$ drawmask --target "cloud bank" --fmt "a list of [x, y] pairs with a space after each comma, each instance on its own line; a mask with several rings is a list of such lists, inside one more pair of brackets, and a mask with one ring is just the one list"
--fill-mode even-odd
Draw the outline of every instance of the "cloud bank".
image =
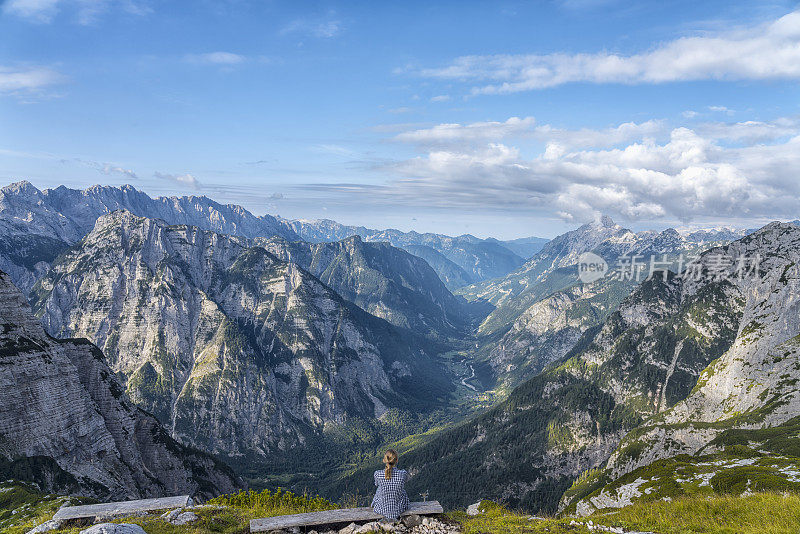
[[[418, 156], [380, 166], [382, 170], [394, 173], [395, 179], [384, 186], [338, 188], [331, 184], [329, 191], [365, 194], [373, 201], [402, 205], [525, 213], [533, 211], [556, 213], [566, 221], [585, 221], [604, 213], [630, 220], [670, 219], [688, 222], [694, 219], [716, 217], [733, 219], [796, 218], [800, 213], [800, 118], [786, 116], [772, 121], [708, 122], [686, 127], [668, 127], [664, 121], [625, 123], [610, 128], [569, 130], [537, 123], [533, 117], [511, 118], [505, 121], [464, 124], [443, 124], [425, 129], [407, 130], [392, 139], [414, 145], [420, 152]], [[542, 147], [534, 157], [526, 156], [513, 142], [529, 138], [540, 140]]]
[[642, 84], [703, 80], [761, 80], [800, 79], [800, 11], [795, 11], [767, 24], [710, 35], [679, 38], [638, 54], [624, 55], [605, 52], [571, 54], [567, 53], [507, 55], [475, 55], [458, 57], [451, 64], [437, 68], [421, 69], [418, 74], [431, 78], [477, 82], [470, 92], [474, 94], [498, 94], [543, 89], [573, 82], [601, 83]]

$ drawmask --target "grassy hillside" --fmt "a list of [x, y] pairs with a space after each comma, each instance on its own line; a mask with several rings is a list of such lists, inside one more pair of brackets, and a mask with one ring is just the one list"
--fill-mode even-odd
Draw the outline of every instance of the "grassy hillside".
[[[739, 495], [763, 491], [800, 493], [800, 416], [776, 427], [761, 429], [727, 429], [695, 455], [684, 454], [658, 460], [613, 479], [609, 470], [593, 469], [583, 474], [565, 494], [562, 500], [563, 511], [568, 514], [577, 513], [584, 515], [598, 509], [608, 510], [632, 503], [645, 503], [688, 496]], [[634, 446], [624, 449], [624, 454], [637, 454]]]
[[44, 494], [40, 492], [35, 484], [12, 481], [0, 482], [0, 532], [11, 534], [23, 534], [38, 524], [50, 519], [55, 512], [63, 505], [72, 505], [85, 504], [93, 501], [86, 499]]
[[470, 519], [464, 513], [452, 514], [453, 519], [461, 520], [465, 534], [493, 534], [546, 533], [552, 534], [602, 532], [597, 526], [621, 528], [626, 532], [639, 531], [666, 534], [702, 533], [707, 534], [759, 534], [767, 532], [771, 534], [796, 534], [800, 520], [800, 498], [797, 494], [760, 493], [746, 496], [693, 496], [679, 498], [668, 502], [640, 503], [611, 512], [599, 512], [587, 518], [536, 519], [526, 514], [514, 513], [491, 503], [484, 504], [486, 513]]

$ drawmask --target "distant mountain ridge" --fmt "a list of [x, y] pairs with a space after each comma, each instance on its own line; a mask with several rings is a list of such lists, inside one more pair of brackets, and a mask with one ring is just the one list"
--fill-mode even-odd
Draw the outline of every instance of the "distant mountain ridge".
[[230, 469], [205, 454], [176, 443], [153, 417], [135, 406], [128, 400], [99, 349], [84, 339], [57, 340], [47, 336], [24, 298], [5, 273], [0, 272], [0, 394], [0, 477], [27, 480], [37, 483], [42, 490], [96, 497], [102, 499], [120, 500], [188, 493], [206, 498], [237, 489], [240, 483]]
[[431, 263], [451, 290], [460, 286], [466, 277], [468, 284], [502, 276], [524, 263], [524, 257], [516, 252], [532, 252], [548, 241], [540, 238], [525, 238], [506, 243], [495, 239], [481, 239], [468, 234], [455, 237], [431, 233], [403, 232], [395, 229], [379, 230], [371, 229], [361, 226], [347, 226], [331, 220], [284, 220], [304, 240], [311, 242], [336, 241], [356, 235], [367, 241], [386, 241], [397, 247], [405, 249], [412, 253], [420, 247], [427, 247], [435, 251], [461, 270], [459, 277], [453, 275], [453, 265], [438, 265], [444, 263], [440, 258]]
[[92, 229], [98, 217], [104, 214], [123, 209], [142, 217], [162, 219], [170, 224], [186, 224], [225, 234], [252, 237], [277, 235], [289, 239], [299, 239], [295, 233], [270, 215], [255, 216], [240, 206], [230, 204], [224, 205], [204, 196], [164, 197], [153, 198], [129, 185], [117, 187], [96, 185], [83, 190], [70, 189], [64, 186], [40, 191], [28, 182], [19, 182], [0, 189], [0, 229], [15, 229], [20, 233], [46, 235], [74, 244]]
[[[24, 291], [29, 291], [57, 253], [76, 243], [91, 230], [99, 216], [121, 209], [143, 217], [161, 219], [170, 224], [186, 224], [223, 234], [252, 238], [278, 236], [288, 241], [333, 242], [357, 235], [368, 241], [385, 241], [422, 257], [430, 263], [447, 287], [451, 289], [505, 274], [522, 264], [525, 260], [516, 252], [529, 253], [547, 241], [539, 238], [527, 238], [506, 242], [489, 239], [483, 240], [467, 235], [457, 237], [392, 230], [378, 230], [342, 225], [333, 221], [292, 221], [268, 215], [256, 216], [239, 205], [224, 205], [204, 196], [162, 197], [153, 198], [129, 185], [117, 187], [96, 185], [81, 191], [61, 186], [54, 189], [39, 190], [27, 181], [10, 184], [0, 189], [0, 235], [8, 240], [15, 239], [20, 243], [0, 245], [0, 265]], [[38, 253], [40, 261], [34, 261], [35, 253], [22, 258], [13, 252], [21, 247]]]
[[41, 191], [28, 182], [23, 181], [0, 188], [0, 235], [3, 239], [0, 245], [0, 268], [9, 273], [16, 284], [27, 293], [46, 271], [50, 262], [60, 253], [83, 238], [94, 226], [97, 219], [104, 214], [123, 209], [140, 216], [161, 219], [171, 224], [186, 224], [221, 233], [246, 237], [279, 236], [291, 240], [300, 239], [293, 231], [270, 215], [255, 216], [240, 206], [220, 204], [204, 196], [166, 197], [152, 198], [129, 185], [115, 187], [98, 185], [82, 190], [70, 189], [63, 186]]

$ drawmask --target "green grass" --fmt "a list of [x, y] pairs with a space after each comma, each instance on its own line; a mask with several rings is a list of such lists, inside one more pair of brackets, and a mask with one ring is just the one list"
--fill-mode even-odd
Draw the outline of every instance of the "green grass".
[[790, 533], [797, 534], [800, 523], [800, 494], [760, 493], [747, 496], [684, 497], [668, 502], [661, 501], [631, 506], [612, 513], [596, 515], [596, 522], [621, 526], [632, 529], [650, 530], [662, 534], [695, 533], [734, 534], [754, 534], [768, 532], [772, 534]]
[[448, 514], [449, 518], [462, 524], [463, 534], [507, 534], [530, 533], [545, 533], [557, 534], [564, 533], [581, 534], [590, 532], [589, 528], [570, 525], [571, 519], [561, 519], [531, 520], [528, 514], [512, 512], [501, 506], [490, 501], [481, 501], [482, 514], [472, 517], [467, 516], [463, 511], [455, 512]]
[[[249, 533], [249, 520], [259, 518], [335, 509], [336, 505], [320, 497], [296, 494], [280, 490], [273, 492], [266, 490], [260, 492], [250, 491], [221, 496], [210, 500], [206, 504], [211, 506], [194, 509], [200, 520], [185, 526], [173, 526], [157, 516], [120, 518], [112, 521], [118, 523], [131, 523], [141, 525], [148, 534], [193, 534], [198, 533], [239, 534]], [[14, 527], [0, 523], [0, 532], [12, 534], [22, 534], [34, 526], [52, 518], [55, 512], [67, 498], [51, 496], [44, 496], [32, 489], [24, 493], [20, 491], [0, 493], [0, 517], [7, 513], [11, 516], [11, 506], [17, 509], [29, 503], [29, 514], [19, 523], [19, 514], [14, 514]], [[83, 526], [72, 526], [56, 531], [60, 534], [76, 534], [87, 527]], [[14, 487], [18, 487], [24, 490], [26, 486], [14, 483]]]
[[590, 532], [587, 526], [589, 521], [602, 525], [661, 534], [759, 534], [768, 532], [772, 534], [797, 533], [800, 523], [800, 494], [759, 493], [747, 496], [696, 496], [680, 498], [669, 502], [663, 501], [637, 504], [611, 512], [600, 512], [582, 519], [562, 518], [530, 519], [528, 514], [515, 513], [495, 504], [487, 502], [482, 503], [486, 513], [476, 517], [468, 517], [462, 512], [452, 513], [449, 517], [462, 523], [465, 534], [549, 533], [553, 534]]
[[274, 492], [264, 490], [260, 492], [251, 491], [242, 491], [236, 494], [224, 495], [209, 500], [206, 504], [217, 505], [234, 508], [255, 515], [253, 518], [330, 510], [338, 508], [338, 506], [323, 498], [317, 496], [299, 495], [279, 489]]
[[0, 484], [0, 532], [10, 534], [23, 534], [35, 526], [51, 518], [55, 511], [68, 501], [72, 504], [80, 504], [88, 500], [54, 495], [46, 495], [40, 492], [34, 484], [8, 481]]

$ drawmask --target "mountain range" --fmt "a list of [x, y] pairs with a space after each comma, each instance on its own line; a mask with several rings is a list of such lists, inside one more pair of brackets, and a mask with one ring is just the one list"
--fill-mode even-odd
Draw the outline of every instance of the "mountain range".
[[23, 181], [0, 188], [0, 236], [5, 237], [0, 249], [0, 268], [9, 273], [16, 284], [24, 291], [28, 291], [58, 253], [76, 243], [88, 233], [100, 216], [121, 209], [143, 217], [160, 219], [171, 224], [185, 224], [223, 234], [252, 238], [277, 236], [289, 241], [328, 242], [337, 241], [357, 235], [368, 241], [384, 241], [424, 258], [450, 289], [507, 273], [525, 262], [513, 249], [522, 252], [531, 251], [547, 240], [539, 238], [526, 238], [505, 244], [492, 239], [484, 240], [468, 235], [458, 237], [393, 230], [376, 230], [340, 225], [332, 221], [292, 221], [268, 215], [256, 216], [238, 205], [224, 205], [203, 196], [165, 197], [152, 198], [129, 185], [115, 187], [98, 185], [82, 190], [60, 187], [41, 191], [28, 182]]
[[[0, 395], [0, 475], [31, 480], [55, 491], [107, 498], [182, 492], [210, 495], [240, 487], [240, 480], [217, 456], [257, 483], [316, 484], [315, 490], [336, 499], [347, 493], [370, 493], [375, 451], [390, 444], [398, 448], [410, 473], [409, 493], [428, 492], [450, 507], [488, 497], [521, 508], [583, 515], [642, 499], [667, 499], [697, 491], [733, 492], [794, 487], [800, 463], [797, 429], [800, 324], [797, 320], [800, 230], [796, 223], [774, 223], [757, 230], [630, 231], [605, 217], [543, 243], [536, 238], [505, 241], [345, 226], [332, 221], [291, 221], [196, 197], [153, 199], [129, 186], [39, 190], [24, 182], [0, 189], [0, 265], [1, 355], [8, 380]], [[578, 268], [588, 252], [609, 267], [603, 276], [583, 279]], [[22, 432], [38, 437], [24, 444], [7, 437]], [[318, 466], [321, 452], [336, 465]]]
[[[660, 232], [648, 231], [634, 232], [619, 225], [606, 216], [553, 239], [521, 267], [502, 277], [462, 288], [456, 292], [472, 303], [484, 302], [494, 307], [479, 325], [477, 359], [488, 364], [497, 380], [508, 389], [537, 374], [547, 365], [565, 355], [588, 329], [602, 323], [649, 272], [650, 265], [675, 269], [715, 243], [706, 234], [703, 241], [694, 241], [671, 228]], [[591, 252], [607, 262], [609, 270], [605, 276], [595, 281], [583, 282], [579, 277], [577, 265], [582, 254]], [[631, 261], [637, 261], [645, 270], [634, 274]]]

